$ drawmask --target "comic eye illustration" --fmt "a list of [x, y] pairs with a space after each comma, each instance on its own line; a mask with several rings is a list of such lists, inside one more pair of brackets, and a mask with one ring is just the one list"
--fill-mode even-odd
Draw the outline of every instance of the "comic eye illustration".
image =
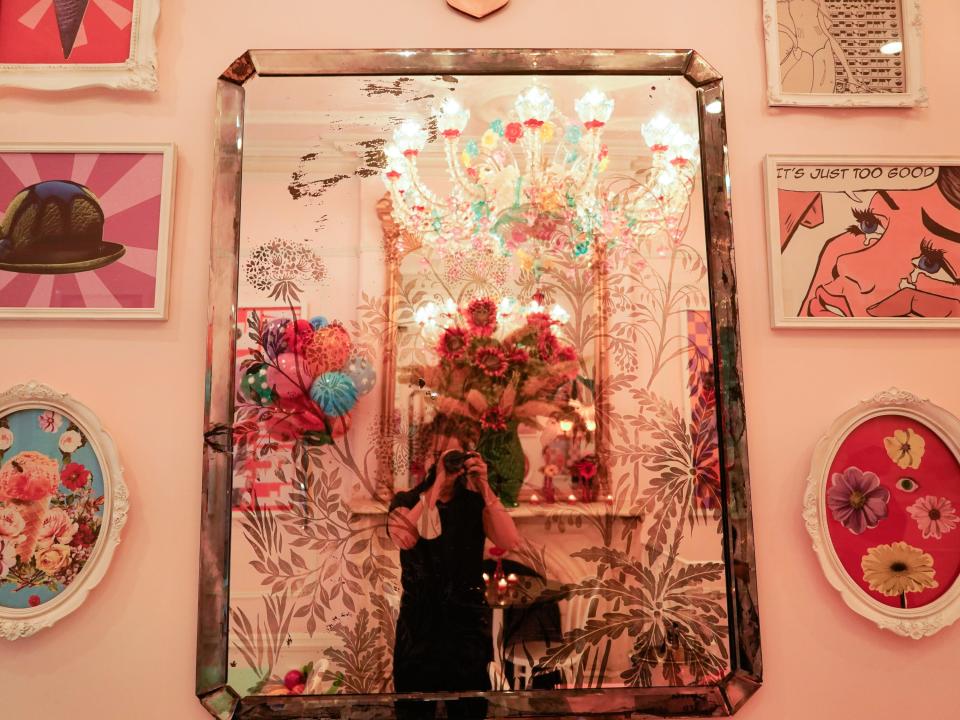
[[915, 492], [919, 486], [915, 480], [909, 477], [901, 477], [896, 484], [896, 488], [904, 492], [911, 493]]
[[941, 249], [933, 247], [932, 243], [926, 240], [921, 243], [921, 254], [913, 260], [914, 266], [919, 270], [932, 278], [953, 283], [957, 283], [958, 279], [952, 271], [949, 265], [945, 259], [945, 252]]

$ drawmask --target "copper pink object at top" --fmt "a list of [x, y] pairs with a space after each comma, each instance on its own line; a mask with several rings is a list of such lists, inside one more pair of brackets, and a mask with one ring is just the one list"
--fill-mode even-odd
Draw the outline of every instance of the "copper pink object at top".
[[65, 60], [69, 58], [75, 43], [89, 0], [54, 0], [55, 11]]
[[476, 18], [482, 18], [494, 12], [507, 4], [510, 0], [447, 0], [447, 3], [452, 7], [464, 13], [472, 16]]

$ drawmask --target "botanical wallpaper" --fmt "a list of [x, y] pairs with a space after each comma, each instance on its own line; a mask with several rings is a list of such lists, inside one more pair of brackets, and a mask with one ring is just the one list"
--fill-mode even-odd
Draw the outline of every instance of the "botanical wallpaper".
[[[561, 252], [534, 257], [476, 253], [443, 256], [417, 246], [399, 254], [373, 209], [383, 190], [377, 179], [349, 174], [327, 194], [349, 196], [345, 204], [364, 216], [338, 242], [355, 244], [351, 257], [333, 242], [244, 232], [240, 266], [230, 599], [229, 682], [240, 693], [390, 693], [392, 648], [400, 596], [398, 551], [386, 531], [386, 511], [393, 488], [406, 488], [411, 464], [408, 403], [410, 382], [403, 369], [428, 360], [429, 348], [417, 331], [417, 309], [427, 302], [464, 304], [477, 297], [539, 297], [566, 310], [562, 338], [579, 349], [579, 380], [588, 389], [599, 429], [595, 443], [609, 497], [596, 503], [521, 505], [516, 520], [524, 544], [507, 557], [544, 576], [564, 613], [562, 636], [538, 662], [544, 667], [569, 668], [568, 685], [580, 687], [707, 684], [729, 671], [728, 628], [723, 555], [715, 388], [699, 175], [691, 171], [681, 201], [651, 202], [649, 224], [638, 245], [575, 258]], [[332, 430], [291, 431], [289, 405], [265, 403], [255, 372], [276, 373], [281, 362], [270, 322], [282, 317], [314, 323], [313, 332], [336, 326], [349, 341], [349, 355], [324, 365], [371, 383], [366, 393], [346, 397], [333, 386], [321, 398], [328, 408], [350, 401]], [[529, 455], [527, 485], [537, 490], [542, 482], [541, 459]], [[332, 330], [317, 362], [325, 364], [338, 349]], [[302, 185], [305, 172], [321, 173], [301, 158], [294, 172]], [[395, 350], [393, 377], [384, 377], [385, 351]], [[296, 344], [299, 337], [295, 321], [283, 341]], [[296, 203], [315, 197], [301, 191]]]

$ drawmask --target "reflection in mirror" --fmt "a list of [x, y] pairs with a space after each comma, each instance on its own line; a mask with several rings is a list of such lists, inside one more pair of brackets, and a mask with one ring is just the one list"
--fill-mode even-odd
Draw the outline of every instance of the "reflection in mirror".
[[[237, 312], [228, 684], [242, 695], [407, 693], [703, 685], [719, 683], [731, 668], [712, 328], [696, 89], [680, 76], [554, 75], [255, 77], [246, 84]], [[448, 698], [447, 715], [481, 716], [486, 697]]]

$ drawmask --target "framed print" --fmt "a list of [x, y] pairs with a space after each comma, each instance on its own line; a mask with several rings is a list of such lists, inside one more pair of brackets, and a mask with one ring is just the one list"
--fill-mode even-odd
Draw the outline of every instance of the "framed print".
[[220, 77], [211, 284], [196, 694], [216, 718], [309, 716], [446, 717], [599, 715], [714, 716], [734, 713], [761, 684], [761, 664], [742, 395], [721, 76], [696, 52], [628, 50], [250, 50]]
[[131, 90], [153, 91], [157, 89], [155, 29], [160, 10], [160, 0], [4, 0], [0, 7], [0, 86], [6, 85], [47, 90], [56, 90], [89, 86], [102, 86]]
[[0, 318], [33, 317], [131, 319], [164, 319], [166, 314], [175, 158], [173, 145], [40, 146], [24, 145], [0, 145], [0, 293]]
[[960, 531], [956, 530], [960, 522], [960, 421], [948, 411], [906, 392], [891, 388], [841, 415], [816, 446], [804, 498], [803, 516], [824, 573], [851, 609], [887, 630], [916, 639], [936, 633], [960, 618]]
[[769, 105], [799, 105], [837, 107], [926, 106], [926, 91], [922, 84], [921, 60], [920, 1], [915, 0], [763, 0]]
[[778, 327], [890, 328], [960, 327], [960, 159], [932, 157], [768, 156], [766, 162], [767, 237], [773, 326]]
[[50, 626], [79, 607], [105, 574], [127, 518], [128, 499], [116, 447], [94, 414], [75, 399], [34, 382], [0, 392], [0, 637], [15, 641]]

